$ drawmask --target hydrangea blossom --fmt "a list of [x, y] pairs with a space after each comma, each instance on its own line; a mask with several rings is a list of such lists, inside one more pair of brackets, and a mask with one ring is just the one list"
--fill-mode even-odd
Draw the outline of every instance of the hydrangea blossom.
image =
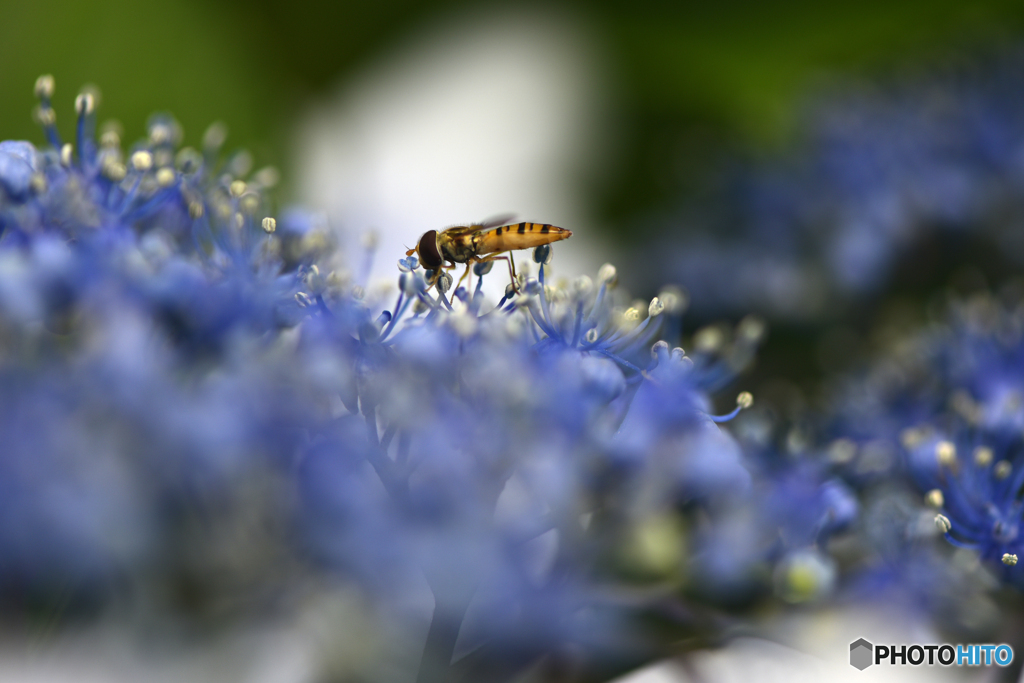
[[[1015, 218], [1021, 216], [1021, 156], [1024, 149], [1024, 103], [1018, 86], [1022, 51], [1018, 48], [946, 68], [935, 68], [914, 77], [862, 84], [847, 82], [842, 90], [819, 93], [801, 117], [799, 139], [791, 152], [759, 163], [732, 163], [722, 170], [720, 182], [710, 201], [701, 206], [689, 205], [658, 220], [663, 246], [655, 255], [646, 251], [635, 256], [645, 267], [637, 272], [673, 277], [690, 290], [703, 315], [756, 310], [779, 319], [810, 320], [825, 318], [836, 304], [873, 297], [897, 280], [900, 268], [913, 269], [936, 259], [960, 260], [965, 243], [983, 246], [987, 258], [1020, 267], [1021, 241]], [[926, 257], [910, 261], [910, 252]]]
[[[1024, 388], [1019, 370], [1024, 351], [1019, 300], [1013, 295], [1002, 301], [984, 292], [966, 299], [952, 301], [947, 317], [899, 344], [899, 352], [879, 365], [866, 377], [852, 384], [839, 404], [851, 476], [864, 484], [902, 472], [916, 488], [919, 496], [917, 526], [924, 517], [953, 545], [970, 550], [1007, 582], [1021, 585], [1021, 575], [1015, 564], [1022, 549], [1019, 530], [1024, 514], [1020, 499], [1023, 476], [1020, 401]], [[865, 461], [866, 451], [887, 453], [883, 459], [867, 455], [876, 462]]]
[[[425, 640], [392, 641], [395, 661], [415, 659], [420, 681], [505, 679], [543, 660], [601, 678], [667, 652], [683, 634], [715, 642], [733, 612], [774, 594], [796, 603], [828, 591], [832, 569], [822, 540], [856, 514], [844, 491], [818, 470], [765, 465], [717, 425], [753, 403], [745, 391], [726, 415], [715, 415], [710, 400], [751, 358], [764, 325], [746, 318], [731, 337], [715, 327], [697, 338], [691, 355], [657, 338], [678, 339], [685, 295], [674, 287], [637, 306], [617, 290], [615, 268], [569, 283], [550, 280], [550, 246], [534, 251], [537, 278], [526, 275], [494, 305], [479, 287], [451, 292], [451, 276], [423, 272], [415, 258], [399, 259], [395, 304], [389, 308], [365, 279], [367, 254], [341, 254], [323, 221], [296, 209], [271, 217], [272, 170], [251, 174], [245, 153], [220, 159], [223, 128], [210, 128], [199, 151], [177, 148], [183, 133], [171, 117], [153, 117], [147, 137], [124, 152], [111, 128], [95, 139], [95, 100], [89, 92], [78, 96], [75, 144], [63, 144], [54, 123], [52, 78], [36, 85], [48, 149], [25, 142], [0, 142], [0, 416], [9, 439], [0, 456], [0, 590], [7, 600], [70, 585], [78, 604], [103, 603], [131, 588], [154, 596], [168, 613], [240, 617], [279, 602], [283, 583], [328, 574], [351, 583], [387, 618], [410, 624], [424, 595], [434, 602]], [[384, 670], [372, 667], [350, 675], [372, 677]]]

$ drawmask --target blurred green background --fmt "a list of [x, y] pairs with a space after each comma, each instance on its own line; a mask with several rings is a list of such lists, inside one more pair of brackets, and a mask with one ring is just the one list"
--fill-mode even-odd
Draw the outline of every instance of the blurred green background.
[[[704, 165], [725, 147], [770, 148], [789, 136], [799, 98], [813, 86], [834, 76], [912, 67], [916, 61], [954, 54], [960, 48], [1012, 40], [1024, 30], [1024, 4], [1005, 0], [965, 3], [951, 0], [831, 2], [667, 4], [611, 1], [586, 3], [564, 2], [564, 9], [588, 24], [605, 53], [624, 145], [595, 209], [610, 224], [698, 185]], [[73, 99], [81, 84], [96, 84], [104, 95], [99, 117], [121, 120], [128, 141], [141, 135], [149, 113], [171, 110], [183, 125], [187, 144], [195, 144], [207, 124], [219, 119], [229, 123], [229, 147], [249, 147], [260, 163], [279, 163], [287, 176], [289, 123], [308, 101], [375, 57], [396, 47], [425, 23], [441, 21], [484, 3], [465, 0], [346, 2], [309, 2], [273, 0], [164, 0], [158, 4], [122, 0], [4, 2], [0, 14], [0, 137], [42, 140], [31, 120], [33, 80], [43, 72], [56, 76], [58, 125], [69, 134]]]

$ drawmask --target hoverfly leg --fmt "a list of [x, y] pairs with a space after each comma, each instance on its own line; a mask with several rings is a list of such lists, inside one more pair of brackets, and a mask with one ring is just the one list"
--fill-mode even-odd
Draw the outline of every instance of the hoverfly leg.
[[457, 286], [456, 286], [454, 291], [457, 292], [460, 286], [461, 287], [463, 282], [469, 274], [472, 266], [472, 262], [467, 262], [465, 271], [463, 275], [460, 279]]

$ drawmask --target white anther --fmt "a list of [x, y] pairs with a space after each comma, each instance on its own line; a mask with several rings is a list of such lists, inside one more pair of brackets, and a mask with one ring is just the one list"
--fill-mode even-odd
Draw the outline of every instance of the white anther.
[[724, 336], [719, 328], [713, 326], [709, 326], [698, 330], [694, 337], [694, 344], [698, 351], [709, 353], [714, 352], [720, 349], [724, 343]]
[[204, 205], [200, 202], [194, 201], [189, 203], [188, 209], [190, 218], [194, 220], [199, 218], [204, 215]]
[[1001, 560], [1004, 565], [1010, 566], [1014, 566], [1018, 563], [1018, 558], [1016, 554], [1004, 553], [1002, 556]]
[[94, 112], [95, 106], [95, 101], [92, 93], [84, 92], [76, 96], [75, 103], [75, 111], [78, 116], [89, 116]]
[[639, 320], [640, 316], [640, 311], [633, 307], [629, 307], [623, 314], [624, 321], [631, 322], [635, 322]]
[[175, 179], [175, 174], [174, 170], [168, 167], [163, 167], [158, 170], [156, 174], [156, 179], [159, 186], [164, 187], [168, 187], [174, 183]]
[[241, 210], [252, 215], [259, 208], [260, 202], [260, 197], [258, 193], [249, 191], [243, 194], [239, 200], [239, 206]]
[[975, 464], [980, 467], [986, 467], [992, 463], [994, 459], [994, 455], [991, 448], [984, 446], [977, 446], [973, 452], [973, 459]]
[[251, 154], [245, 150], [241, 150], [234, 155], [231, 160], [229, 165], [229, 169], [232, 174], [239, 177], [244, 177], [250, 172], [253, 165], [253, 159]]
[[590, 328], [584, 336], [585, 341], [589, 344], [595, 343], [598, 339], [598, 332], [596, 328]]
[[609, 286], [613, 286], [617, 279], [617, 271], [614, 265], [607, 263], [602, 265], [598, 272], [598, 281]]
[[261, 225], [263, 230], [268, 234], [273, 234], [276, 230], [276, 219], [270, 216], [263, 218]]
[[197, 151], [190, 147], [184, 147], [175, 156], [175, 164], [179, 171], [186, 173], [192, 173], [202, 165], [202, 155]]
[[452, 276], [446, 272], [441, 272], [438, 277], [436, 283], [436, 287], [439, 292], [443, 294], [447, 292], [451, 288], [453, 281]]
[[270, 189], [277, 185], [280, 179], [280, 173], [274, 166], [267, 166], [256, 172], [252, 179], [253, 183], [258, 185], [266, 189]]
[[123, 180], [127, 173], [127, 170], [124, 164], [111, 157], [107, 157], [104, 161], [102, 167], [102, 172], [107, 178], [116, 182]]
[[237, 198], [241, 196], [246, 190], [246, 183], [241, 180], [236, 180], [231, 182], [229, 186], [229, 192], [231, 196]]
[[925, 495], [925, 503], [931, 507], [938, 509], [944, 507], [944, 495], [940, 489], [932, 489]]
[[133, 153], [130, 160], [133, 168], [140, 172], [147, 172], [152, 166], [152, 156], [150, 152], [146, 150], [139, 150]]
[[40, 173], [34, 173], [31, 177], [30, 182], [30, 186], [34, 193], [39, 194], [43, 194], [47, 188], [47, 182], [45, 176]]
[[593, 282], [588, 276], [582, 275], [574, 280], [572, 286], [574, 292], [581, 296], [585, 296], [592, 290]]
[[174, 162], [174, 152], [169, 148], [165, 146], [157, 148], [153, 151], [154, 163], [155, 166], [160, 168], [167, 167], [172, 167]]
[[667, 286], [659, 292], [658, 297], [663, 303], [667, 312], [671, 314], [675, 314], [682, 313], [686, 308], [688, 304], [688, 295], [684, 289], [676, 286]]
[[49, 107], [37, 107], [35, 110], [35, 117], [38, 123], [46, 127], [54, 125], [56, 118], [55, 111]]
[[105, 130], [100, 137], [100, 143], [102, 147], [109, 148], [116, 148], [120, 146], [120, 134], [115, 130]]
[[34, 90], [36, 97], [40, 98], [49, 99], [53, 97], [55, 86], [55, 81], [52, 75], [46, 74], [38, 77], [35, 83]]
[[765, 323], [761, 318], [752, 315], [748, 315], [741, 320], [738, 327], [738, 336], [743, 339], [749, 342], [757, 342], [763, 337], [766, 327]]
[[70, 167], [72, 162], [73, 148], [72, 143], [66, 143], [61, 147], [60, 154], [60, 162], [65, 167]]
[[660, 340], [653, 345], [651, 350], [651, 354], [653, 358], [658, 358], [661, 353], [668, 353], [669, 347], [668, 343], [663, 340]]
[[899, 439], [904, 448], [908, 450], [912, 450], [918, 446], [925, 439], [924, 435], [920, 429], [912, 428], [906, 428], [900, 432]]
[[219, 149], [223, 144], [227, 136], [227, 128], [222, 122], [215, 122], [206, 130], [203, 136], [203, 148], [213, 150]]
[[942, 534], [948, 533], [951, 529], [951, 522], [945, 515], [939, 514], [934, 519], [936, 526]]
[[935, 448], [935, 454], [940, 465], [945, 466], [952, 466], [956, 460], [956, 447], [951, 441], [939, 441]]
[[665, 305], [658, 297], [654, 297], [651, 301], [648, 310], [650, 317], [655, 317], [661, 314], [665, 309]]
[[745, 391], [738, 394], [736, 400], [737, 405], [742, 409], [746, 409], [750, 408], [753, 404], [754, 400], [751, 392]]
[[1012, 467], [1011, 463], [1005, 460], [998, 461], [994, 468], [993, 472], [996, 479], [1001, 480], [1006, 479], [1012, 473]]
[[157, 123], [152, 125], [149, 131], [149, 141], [155, 146], [159, 146], [171, 143], [173, 139], [173, 132], [170, 126], [165, 123]]
[[827, 456], [829, 461], [838, 464], [845, 464], [851, 462], [857, 454], [857, 444], [852, 440], [848, 438], [840, 438], [833, 441], [827, 448]]

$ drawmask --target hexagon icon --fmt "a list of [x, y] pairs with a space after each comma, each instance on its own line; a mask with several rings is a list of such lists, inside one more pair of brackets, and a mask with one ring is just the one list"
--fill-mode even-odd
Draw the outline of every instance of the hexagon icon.
[[873, 664], [873, 645], [862, 637], [850, 644], [850, 664], [856, 668], [862, 671]]

